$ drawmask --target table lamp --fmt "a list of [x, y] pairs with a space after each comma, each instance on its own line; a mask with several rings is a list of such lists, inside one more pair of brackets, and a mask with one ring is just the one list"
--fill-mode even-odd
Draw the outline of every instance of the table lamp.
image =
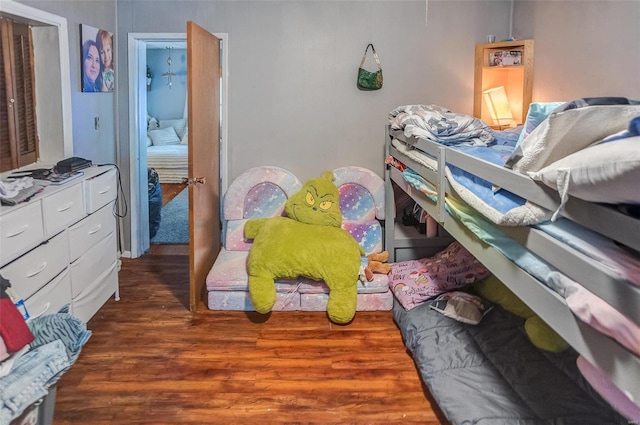
[[507, 95], [504, 86], [498, 86], [500, 87], [491, 88], [483, 91], [484, 98], [489, 110], [489, 112], [494, 124], [501, 128], [510, 125], [513, 121], [513, 117]]

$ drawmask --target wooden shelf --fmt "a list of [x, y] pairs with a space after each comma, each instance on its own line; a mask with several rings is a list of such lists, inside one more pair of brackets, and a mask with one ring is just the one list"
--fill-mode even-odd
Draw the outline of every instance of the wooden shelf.
[[524, 66], [522, 65], [508, 65], [506, 66], [483, 66], [482, 70], [503, 70], [508, 71], [513, 69], [524, 68]]
[[[503, 86], [509, 99], [514, 119], [517, 124], [522, 124], [525, 120], [532, 97], [533, 73], [533, 62], [534, 40], [517, 40], [512, 42], [485, 43], [476, 45], [475, 54], [474, 95], [474, 106], [473, 115], [481, 119], [489, 125], [494, 125], [483, 97], [483, 91], [493, 87]], [[489, 66], [489, 54], [499, 51], [514, 51], [514, 50], [522, 52], [522, 65]]]

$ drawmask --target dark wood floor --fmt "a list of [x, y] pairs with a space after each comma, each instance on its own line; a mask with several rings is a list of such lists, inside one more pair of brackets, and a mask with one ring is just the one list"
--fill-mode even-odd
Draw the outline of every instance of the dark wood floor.
[[165, 205], [176, 196], [184, 189], [187, 187], [183, 184], [163, 183], [161, 184], [162, 198], [162, 202], [163, 206]]
[[406, 352], [390, 312], [358, 312], [354, 321], [346, 326], [331, 325], [324, 313], [276, 312], [265, 318], [254, 313], [209, 311], [203, 304], [197, 313], [188, 312], [188, 255], [146, 255], [137, 259], [124, 259], [120, 275], [121, 301], [109, 300], [87, 325], [93, 333], [76, 363], [59, 381], [54, 424], [267, 424], [272, 423], [445, 424], [443, 417], [425, 396], [412, 359]]

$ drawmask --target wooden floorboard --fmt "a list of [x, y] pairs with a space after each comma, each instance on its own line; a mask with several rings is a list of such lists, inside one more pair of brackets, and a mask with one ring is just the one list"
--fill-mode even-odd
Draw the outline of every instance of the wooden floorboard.
[[184, 184], [166, 183], [161, 183], [162, 198], [162, 202], [163, 206], [165, 205], [181, 192], [183, 190], [187, 188]]
[[203, 304], [197, 313], [188, 312], [188, 255], [147, 255], [137, 259], [124, 259], [120, 274], [120, 301], [109, 300], [87, 325], [93, 333], [75, 365], [59, 380], [54, 424], [292, 424], [312, 423], [393, 424], [446, 424], [443, 415], [426, 396], [411, 358], [405, 350], [400, 333], [393, 321], [391, 312], [358, 312], [354, 321], [346, 326], [333, 325], [324, 313], [302, 312], [277, 312], [264, 316], [255, 313], [210, 311]]

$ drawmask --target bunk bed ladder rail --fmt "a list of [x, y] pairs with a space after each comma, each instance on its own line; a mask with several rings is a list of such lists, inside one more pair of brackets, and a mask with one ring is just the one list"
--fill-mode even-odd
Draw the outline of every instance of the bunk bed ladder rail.
[[[448, 215], [446, 211], [446, 203], [445, 198], [448, 191], [448, 183], [446, 177], [446, 173], [439, 171], [438, 175], [437, 210], [437, 215], [436, 220], [442, 225], [444, 224], [445, 218]], [[444, 170], [446, 166], [446, 158], [445, 154], [446, 150], [444, 146], [438, 146], [437, 149], [438, 154], [437, 157], [438, 170]]]

